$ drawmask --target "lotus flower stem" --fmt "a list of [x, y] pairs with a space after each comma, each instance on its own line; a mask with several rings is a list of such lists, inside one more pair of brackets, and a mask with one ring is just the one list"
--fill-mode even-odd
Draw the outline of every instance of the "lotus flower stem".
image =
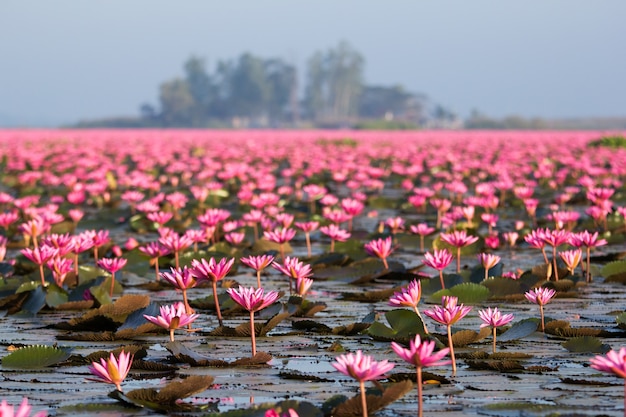
[[555, 246], [553, 246], [553, 274], [556, 282], [557, 281], [559, 280], [557, 262], [557, 247]]
[[41, 282], [42, 287], [46, 286], [45, 285], [44, 270], [43, 264], [40, 264], [39, 267]]
[[492, 330], [493, 341], [492, 342], [492, 353], [495, 354], [496, 352], [496, 327], [493, 327]]
[[543, 305], [541, 304], [539, 304], [540, 309], [541, 323], [541, 331], [545, 333], [545, 325], [544, 314]]
[[589, 246], [587, 246], [586, 251], [586, 282], [588, 283], [592, 281], [591, 273], [590, 268], [590, 251], [591, 247]]
[[251, 336], [252, 352], [252, 356], [253, 358], [256, 354], [256, 339], [254, 321], [254, 311], [250, 311], [250, 326]]
[[310, 258], [311, 258], [312, 254], [311, 242], [310, 237], [310, 233], [306, 231], [305, 236], [306, 243], [307, 249], [307, 257]]
[[416, 368], [416, 381], [417, 385], [418, 405], [418, 417], [422, 417], [423, 415], [422, 405], [423, 403], [423, 396], [422, 367], [418, 366]]
[[363, 417], [368, 417], [367, 406], [366, 392], [365, 385], [365, 381], [359, 381], [360, 389], [361, 403], [363, 415]]
[[456, 375], [456, 363], [453, 345], [451, 330], [451, 325], [447, 325], [448, 345], [449, 345], [450, 353], [452, 364], [452, 376]]
[[214, 298], [214, 302], [218, 319], [218, 320], [220, 327], [223, 326], [223, 321], [220, 308], [219, 303], [217, 292], [217, 281], [213, 280], [212, 279], [213, 294]]

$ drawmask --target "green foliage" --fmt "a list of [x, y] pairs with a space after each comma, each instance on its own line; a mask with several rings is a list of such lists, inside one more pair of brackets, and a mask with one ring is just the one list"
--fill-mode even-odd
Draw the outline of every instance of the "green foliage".
[[389, 327], [379, 322], [374, 322], [368, 329], [366, 333], [376, 340], [401, 342], [408, 343], [416, 334], [425, 335], [424, 325], [421, 319], [414, 311], [405, 309], [394, 309], [385, 313], [385, 317], [390, 326]]
[[561, 344], [570, 352], [585, 353], [594, 353], [605, 354], [610, 350], [610, 346], [603, 344], [601, 340], [596, 337], [590, 336], [582, 336], [578, 337], [574, 337]]
[[355, 129], [360, 130], [415, 130], [419, 127], [414, 123], [408, 121], [400, 120], [394, 120], [376, 119], [374, 120], [365, 120], [357, 122], [354, 126]]
[[40, 345], [34, 345], [21, 348], [9, 354], [2, 359], [2, 366], [5, 368], [11, 368], [28, 369], [41, 368], [54, 365], [66, 360], [70, 355], [68, 351], [60, 348]]
[[607, 278], [608, 277], [626, 272], [626, 261], [615, 261], [609, 263], [602, 267], [600, 273], [603, 277]]
[[434, 302], [440, 302], [443, 296], [453, 296], [458, 297], [460, 303], [475, 304], [482, 302], [488, 299], [490, 295], [490, 292], [488, 288], [479, 284], [465, 282], [454, 286], [454, 287], [447, 289], [438, 291], [431, 295], [431, 300]]
[[621, 148], [626, 148], [626, 138], [620, 135], [607, 135], [609, 136], [604, 136], [596, 140], [589, 142], [587, 146], [592, 148], [605, 147], [616, 149]]
[[498, 341], [502, 342], [521, 339], [534, 333], [537, 329], [539, 325], [539, 320], [532, 318], [519, 321], [513, 324], [508, 330], [498, 337]]

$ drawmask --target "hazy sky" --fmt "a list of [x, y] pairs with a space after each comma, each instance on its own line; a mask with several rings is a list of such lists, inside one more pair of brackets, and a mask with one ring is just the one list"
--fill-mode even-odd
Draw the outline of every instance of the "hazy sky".
[[511, 115], [558, 117], [583, 116], [626, 116], [626, 0], [332, 0], [101, 0], [0, 0], [0, 126], [12, 124], [58, 124], [109, 116], [136, 115], [142, 102], [156, 104], [159, 83], [181, 75], [183, 62], [193, 54], [205, 58], [211, 71], [216, 60], [235, 58], [247, 51], [264, 58], [279, 57], [303, 67], [313, 52], [335, 46], [344, 39], [366, 57], [365, 75], [367, 84], [401, 84], [411, 91], [422, 92], [465, 118], [473, 108], [494, 116]]

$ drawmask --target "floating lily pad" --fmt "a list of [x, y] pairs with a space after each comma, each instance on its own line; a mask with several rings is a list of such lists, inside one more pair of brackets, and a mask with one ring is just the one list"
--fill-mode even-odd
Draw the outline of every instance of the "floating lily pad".
[[497, 277], [490, 279], [481, 281], [481, 284], [489, 289], [492, 298], [506, 296], [516, 294], [523, 294], [521, 283], [517, 280], [510, 279], [508, 278]]
[[441, 302], [442, 296], [453, 296], [458, 297], [460, 303], [473, 304], [478, 304], [488, 299], [490, 295], [490, 292], [488, 288], [482, 285], [468, 282], [456, 285], [454, 287], [447, 289], [438, 291], [431, 295], [430, 299], [434, 302]]
[[502, 372], [513, 372], [520, 371], [524, 369], [523, 365], [519, 361], [515, 360], [504, 359], [502, 360], [486, 360], [482, 361], [478, 360], [467, 360], [466, 362], [470, 368], [474, 369], [483, 370], [496, 370]]
[[193, 375], [181, 380], [172, 381], [160, 390], [149, 388], [134, 390], [125, 393], [115, 390], [108, 396], [136, 406], [148, 408], [155, 411], [159, 411], [163, 412], [172, 410], [187, 409], [184, 403], [180, 403], [179, 400], [186, 398], [195, 393], [204, 391], [212, 385], [214, 378], [210, 376], [202, 375]]
[[[412, 390], [413, 386], [413, 382], [405, 380], [400, 382], [392, 384], [382, 390], [369, 390], [366, 396], [367, 408], [368, 413], [374, 413], [379, 410], [396, 401]], [[363, 410], [360, 395], [357, 395], [335, 407], [332, 412], [333, 416], [341, 417], [356, 416], [363, 415]]]
[[345, 300], [367, 302], [376, 302], [386, 300], [393, 296], [395, 292], [400, 292], [402, 289], [402, 287], [396, 287], [388, 289], [361, 292], [343, 293], [341, 297]]
[[626, 273], [626, 261], [616, 261], [610, 262], [602, 267], [600, 273], [603, 277], [607, 278], [613, 275], [616, 275]]
[[539, 325], [539, 319], [527, 319], [516, 322], [506, 331], [502, 334], [498, 336], [497, 341], [502, 342], [521, 339], [530, 335], [534, 333], [538, 329]]
[[374, 322], [367, 330], [367, 334], [376, 340], [389, 341], [394, 341], [402, 343], [408, 343], [416, 334], [425, 335], [424, 325], [421, 319], [414, 311], [405, 309], [394, 309], [385, 313], [385, 317], [390, 326], [389, 327], [379, 322]]
[[196, 352], [188, 348], [181, 343], [176, 341], [174, 342], [168, 342], [165, 346], [178, 361], [194, 366], [224, 367], [229, 366], [228, 362], [221, 359], [212, 359]]
[[603, 344], [601, 340], [596, 337], [590, 336], [581, 336], [572, 338], [567, 341], [562, 343], [562, 346], [566, 348], [569, 352], [586, 353], [593, 353], [604, 354], [611, 350], [610, 346], [606, 344]]
[[482, 327], [479, 332], [472, 330], [461, 330], [453, 333], [452, 336], [453, 345], [457, 347], [465, 346], [469, 344], [474, 343], [487, 337], [491, 334], [491, 330], [487, 327]]
[[626, 312], [624, 312], [616, 316], [616, 322], [619, 328], [626, 330]]
[[29, 369], [40, 368], [55, 365], [68, 359], [70, 355], [67, 350], [55, 347], [38, 345], [23, 347], [9, 354], [2, 359], [2, 366], [5, 368], [12, 368]]

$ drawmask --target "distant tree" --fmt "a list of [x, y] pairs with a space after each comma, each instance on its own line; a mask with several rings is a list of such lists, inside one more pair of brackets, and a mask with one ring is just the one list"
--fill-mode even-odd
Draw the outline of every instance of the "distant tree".
[[181, 127], [192, 126], [193, 116], [196, 103], [190, 90], [188, 84], [185, 80], [177, 78], [173, 80], [162, 83], [160, 87], [160, 99], [161, 109], [160, 118], [164, 126], [169, 127]]
[[212, 108], [216, 100], [216, 92], [210, 76], [207, 72], [205, 62], [203, 59], [193, 56], [184, 63], [185, 78], [189, 91], [194, 100], [194, 105], [190, 117], [192, 125], [196, 127], [205, 126], [211, 118]]
[[395, 118], [406, 119], [410, 119], [414, 121], [421, 116], [424, 98], [408, 92], [401, 86], [364, 86], [359, 99], [358, 113], [360, 117], [371, 119]]
[[354, 118], [358, 113], [358, 100], [363, 88], [363, 76], [364, 58], [346, 42], [341, 42], [336, 48], [332, 48], [325, 53], [317, 52], [310, 58], [307, 65], [308, 73], [305, 102], [308, 112], [314, 121], [324, 123], [344, 123]]
[[273, 58], [264, 61], [266, 78], [270, 88], [271, 94], [267, 109], [271, 120], [276, 121], [281, 121], [287, 118], [293, 121], [297, 116], [298, 108], [293, 108], [294, 96], [295, 94], [297, 104], [297, 72], [295, 67], [282, 60]]

